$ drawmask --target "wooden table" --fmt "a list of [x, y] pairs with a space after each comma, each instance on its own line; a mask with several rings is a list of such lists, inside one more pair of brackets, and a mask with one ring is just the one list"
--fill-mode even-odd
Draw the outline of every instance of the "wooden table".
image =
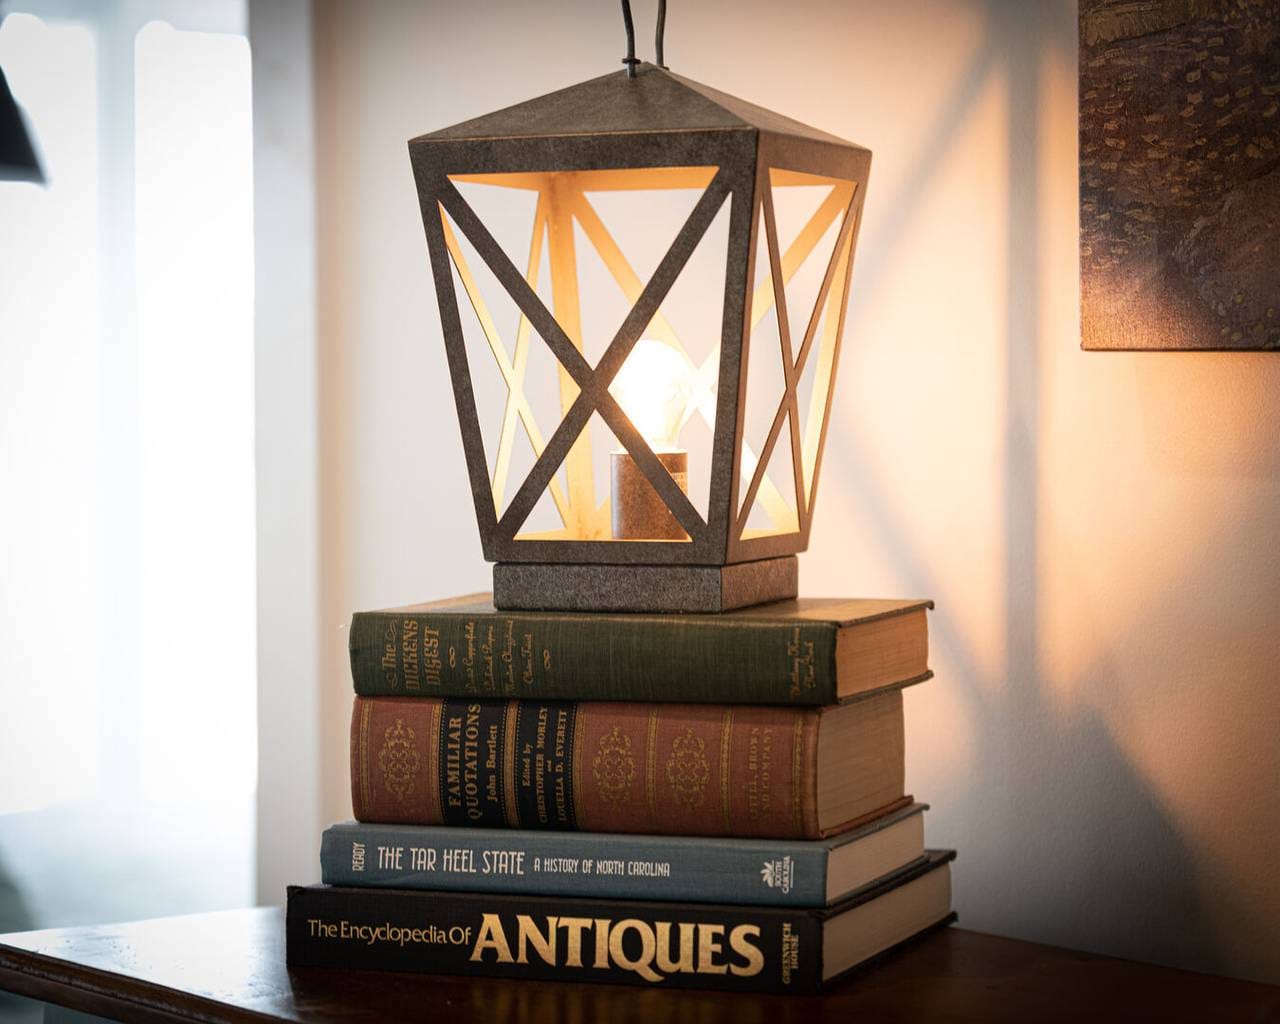
[[302, 1022], [433, 1021], [449, 1024], [496, 1020], [566, 1023], [687, 1020], [700, 1024], [847, 1021], [1047, 1022], [1056, 1021], [1197, 1021], [1280, 1022], [1280, 988], [1106, 958], [952, 928], [934, 934], [858, 974], [822, 997], [748, 996], [603, 985], [546, 983], [309, 969], [285, 971], [282, 911], [262, 908], [120, 924], [0, 935], [0, 988], [88, 1013], [128, 1022]]

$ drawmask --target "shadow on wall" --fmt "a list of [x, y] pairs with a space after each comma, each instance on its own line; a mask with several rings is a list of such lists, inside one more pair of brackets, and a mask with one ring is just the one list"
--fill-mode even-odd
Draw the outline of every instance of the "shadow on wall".
[[[1040, 135], [1045, 100], [1041, 78], [1043, 55], [1057, 50], [1074, 66], [1076, 45], [1075, 5], [975, 0], [987, 20], [984, 41], [958, 79], [910, 175], [894, 184], [878, 234], [862, 243], [878, 260], [860, 275], [859, 292], [873, 295], [917, 204], [965, 128], [966, 116], [998, 73], [1007, 89], [1007, 307], [1004, 320], [1005, 389], [1003, 394], [1004, 654], [1003, 678], [993, 680], [941, 601], [930, 626], [957, 669], [955, 684], [973, 724], [975, 766], [963, 785], [985, 805], [985, 854], [966, 858], [963, 840], [957, 865], [957, 905], [963, 925], [1008, 932], [1012, 921], [1021, 938], [1078, 946], [1086, 935], [1091, 949], [1210, 971], [1224, 966], [1210, 922], [1197, 894], [1196, 863], [1158, 799], [1127, 759], [1100, 714], [1084, 710], [1067, 722], [1045, 693], [1038, 651], [1038, 473], [1036, 428], [1042, 387], [1040, 357], [1042, 254]], [[840, 446], [829, 448], [886, 557], [913, 592], [941, 597], [942, 587], [895, 519], [890, 499], [875, 483], [875, 470], [857, 430], [843, 429]], [[933, 812], [935, 841], [976, 833], [938, 807]], [[1104, 653], [1084, 673], [1104, 690], [1110, 666]], [[1103, 850], [1082, 873], [1077, 850]], [[1028, 821], [1048, 819], [1054, 826], [1027, 828]]]

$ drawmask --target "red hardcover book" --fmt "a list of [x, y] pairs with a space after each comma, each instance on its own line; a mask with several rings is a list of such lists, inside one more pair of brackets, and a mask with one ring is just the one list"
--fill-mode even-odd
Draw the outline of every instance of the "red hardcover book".
[[837, 833], [905, 803], [902, 695], [897, 689], [847, 704], [820, 708], [603, 702], [562, 702], [356, 697], [351, 730], [353, 809], [357, 820], [372, 822], [770, 838], [815, 838]]

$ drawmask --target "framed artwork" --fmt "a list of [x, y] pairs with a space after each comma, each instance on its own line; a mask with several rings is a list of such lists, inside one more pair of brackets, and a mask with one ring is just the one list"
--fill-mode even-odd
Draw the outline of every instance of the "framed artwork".
[[1087, 350], [1280, 350], [1280, 0], [1080, 0], [1079, 92], [1080, 228], [1082, 347]]

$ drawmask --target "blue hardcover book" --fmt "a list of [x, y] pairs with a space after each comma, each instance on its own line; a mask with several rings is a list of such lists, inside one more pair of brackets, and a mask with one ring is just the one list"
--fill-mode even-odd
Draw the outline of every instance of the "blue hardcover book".
[[918, 864], [924, 857], [923, 815], [926, 805], [914, 804], [839, 836], [813, 841], [737, 839], [372, 824], [349, 822], [332, 826], [323, 833], [321, 856], [322, 880], [326, 885], [534, 895], [806, 907], [824, 907]]

